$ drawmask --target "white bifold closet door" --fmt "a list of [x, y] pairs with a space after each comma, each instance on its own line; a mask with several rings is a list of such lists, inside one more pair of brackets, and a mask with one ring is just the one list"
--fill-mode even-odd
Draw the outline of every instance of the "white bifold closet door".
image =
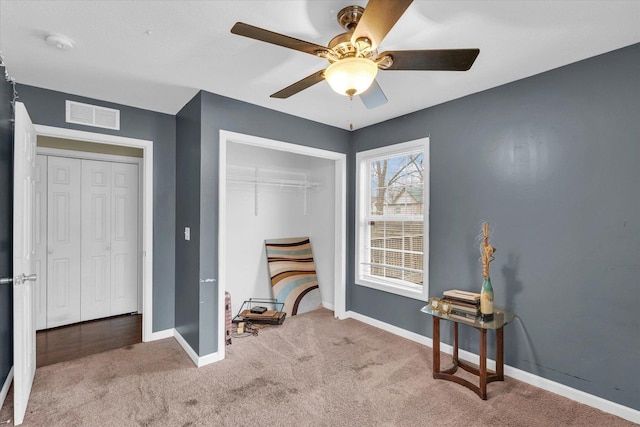
[[138, 252], [139, 224], [139, 199], [138, 164], [112, 163], [112, 176], [111, 255], [111, 268], [112, 276], [110, 289], [111, 293], [111, 315], [136, 312], [138, 307], [139, 256]]
[[121, 163], [38, 155], [37, 162], [36, 209], [36, 264], [44, 273], [39, 275], [36, 301], [37, 329], [51, 328], [68, 324], [137, 311], [139, 279], [138, 228], [139, 214], [139, 177], [137, 164]]
[[100, 161], [82, 160], [82, 218], [81, 305], [81, 321], [137, 311], [138, 273], [138, 166], [134, 164], [115, 163]]

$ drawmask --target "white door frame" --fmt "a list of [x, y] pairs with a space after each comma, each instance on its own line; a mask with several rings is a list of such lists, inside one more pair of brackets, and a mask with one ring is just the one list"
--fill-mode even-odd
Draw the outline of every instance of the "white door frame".
[[225, 358], [225, 299], [226, 277], [225, 251], [226, 239], [226, 194], [227, 144], [231, 142], [243, 144], [335, 161], [335, 215], [334, 219], [335, 229], [334, 272], [334, 316], [340, 319], [345, 318], [346, 304], [346, 163], [346, 154], [290, 143], [223, 130], [219, 130], [219, 167], [218, 252], [218, 322], [219, 326], [218, 335], [218, 361]]
[[164, 336], [154, 336], [153, 329], [153, 317], [152, 313], [153, 307], [153, 141], [76, 130], [39, 125], [35, 125], [38, 136], [44, 136], [77, 140], [94, 143], [106, 144], [139, 148], [143, 150], [142, 203], [142, 282], [143, 294], [142, 309], [143, 317], [142, 340], [146, 342], [157, 339], [164, 338]]

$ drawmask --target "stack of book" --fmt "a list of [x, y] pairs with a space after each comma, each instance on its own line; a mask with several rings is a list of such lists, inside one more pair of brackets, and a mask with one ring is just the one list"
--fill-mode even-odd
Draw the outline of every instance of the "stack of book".
[[443, 300], [449, 303], [451, 308], [450, 315], [452, 318], [456, 318], [464, 320], [474, 320], [480, 316], [480, 294], [472, 292], [459, 290], [448, 290], [443, 293]]

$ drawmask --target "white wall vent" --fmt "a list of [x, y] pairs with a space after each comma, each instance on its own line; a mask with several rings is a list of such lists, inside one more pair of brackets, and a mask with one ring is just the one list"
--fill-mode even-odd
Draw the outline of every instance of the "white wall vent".
[[120, 112], [119, 110], [102, 107], [66, 100], [66, 122], [71, 123], [110, 129], [120, 130]]

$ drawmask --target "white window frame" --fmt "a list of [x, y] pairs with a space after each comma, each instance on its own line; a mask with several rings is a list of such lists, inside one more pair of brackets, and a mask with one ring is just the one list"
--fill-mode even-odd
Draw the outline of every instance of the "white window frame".
[[[429, 145], [429, 137], [364, 151], [356, 153], [356, 220], [355, 281], [357, 285], [363, 286], [423, 301], [428, 301], [429, 289], [429, 187], [430, 164]], [[424, 151], [423, 224], [423, 285], [417, 285], [398, 280], [365, 274], [362, 265], [368, 259], [366, 221], [369, 209], [370, 184], [371, 180], [368, 165], [370, 161], [385, 158], [400, 156], [420, 150]]]

